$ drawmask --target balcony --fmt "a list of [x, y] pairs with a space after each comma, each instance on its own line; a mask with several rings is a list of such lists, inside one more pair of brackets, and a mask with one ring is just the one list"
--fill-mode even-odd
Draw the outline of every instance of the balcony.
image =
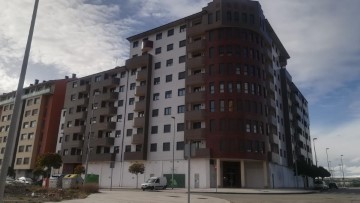
[[138, 127], [144, 127], [145, 125], [145, 117], [138, 117], [134, 118], [134, 120], [133, 127], [137, 128]]
[[194, 25], [196, 26], [188, 27], [187, 30], [187, 35], [190, 36], [195, 36], [199, 35], [204, 34], [205, 30], [205, 26], [201, 25]]
[[143, 152], [124, 152], [124, 160], [146, 160], [146, 158], [144, 158], [144, 156]]
[[88, 106], [89, 102], [89, 98], [84, 98], [86, 97], [75, 100], [71, 101], [71, 106]]
[[86, 120], [87, 116], [87, 111], [84, 111], [80, 112], [76, 112], [72, 114], [71, 114], [66, 115], [70, 118], [77, 119]]
[[135, 92], [135, 96], [145, 96], [147, 91], [147, 86], [145, 85], [143, 86], [137, 86]]
[[195, 149], [195, 155], [191, 157], [194, 158], [210, 158], [210, 149], [208, 148], [197, 148], [199, 149]]
[[205, 40], [199, 40], [195, 41], [191, 43], [187, 44], [186, 48], [187, 52], [193, 52], [203, 50], [205, 46]]
[[200, 92], [195, 92], [186, 94], [185, 97], [185, 103], [197, 103], [205, 101], [205, 91], [198, 91]]
[[115, 107], [103, 107], [105, 108], [100, 108], [95, 110], [95, 113], [99, 115], [116, 115], [117, 113], [117, 108]]
[[61, 157], [63, 158], [62, 159], [63, 163], [82, 163], [82, 156], [80, 155], [65, 155]]
[[114, 144], [114, 138], [112, 137], [104, 137], [102, 138], [91, 139], [90, 141], [90, 145], [93, 146], [113, 146]]
[[204, 57], [202, 56], [198, 56], [200, 57], [189, 58], [187, 59], [186, 64], [186, 65], [189, 69], [200, 68], [204, 66]]
[[132, 144], [143, 144], [144, 142], [144, 134], [142, 133], [138, 134], [134, 134], [132, 137]]
[[142, 43], [142, 50], [143, 52], [147, 52], [151, 50], [153, 47], [153, 41], [149, 40], [144, 40]]
[[206, 139], [206, 129], [201, 128], [199, 129], [193, 129], [185, 130], [185, 139], [188, 140], [202, 140]]
[[93, 124], [94, 126], [94, 130], [115, 130], [116, 126], [116, 123], [114, 122], [105, 122], [103, 123], [97, 123]]
[[91, 153], [89, 157], [89, 161], [92, 161], [97, 162], [95, 161], [102, 162], [106, 162], [115, 161], [115, 156], [117, 155], [110, 153], [105, 153], [101, 154]]
[[68, 134], [79, 133], [83, 133], [85, 132], [85, 128], [87, 127], [83, 126], [71, 126], [73, 127], [69, 127], [64, 129], [64, 133]]
[[67, 146], [65, 147], [72, 148], [82, 148], [84, 144], [84, 141], [82, 140], [69, 140], [71, 141], [67, 141], [67, 142], [63, 144]]
[[194, 111], [189, 111], [185, 112], [185, 120], [188, 121], [200, 121], [205, 120], [206, 116], [206, 114], [205, 110], [192, 110]]
[[105, 93], [104, 93], [100, 96], [99, 96], [102, 100], [107, 101], [113, 101], [118, 100], [118, 92], [107, 92]]
[[136, 69], [140, 67], [147, 66], [148, 66], [149, 62], [150, 56], [149, 54], [144, 54], [146, 55], [137, 56], [127, 60], [126, 61], [125, 63], [127, 68], [132, 69]]
[[134, 111], [136, 112], [145, 111], [146, 105], [146, 104], [145, 100], [141, 100], [143, 101], [139, 101], [135, 103]]
[[119, 85], [120, 83], [120, 78], [108, 78], [104, 80], [99, 82], [100, 85], [107, 87], [115, 87]]
[[144, 69], [142, 70], [138, 72], [137, 71], [136, 81], [140, 81], [147, 80], [148, 72], [148, 70], [146, 69]]
[[268, 152], [268, 157], [269, 161], [273, 162], [274, 163], [280, 163], [280, 158], [279, 154], [277, 154], [273, 152]]
[[185, 84], [189, 86], [203, 84], [205, 83], [205, 74], [198, 74], [194, 75], [191, 75], [186, 77]]
[[85, 85], [81, 85], [77, 87], [76, 86], [76, 91], [81, 92], [89, 92], [90, 90], [90, 85], [88, 84], [83, 84]]

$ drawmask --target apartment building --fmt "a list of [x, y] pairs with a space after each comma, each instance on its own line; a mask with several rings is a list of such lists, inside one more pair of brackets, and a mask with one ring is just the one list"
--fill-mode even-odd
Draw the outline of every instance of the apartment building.
[[[152, 176], [165, 176], [169, 178], [174, 171], [177, 187], [186, 187], [188, 161], [184, 158], [184, 145], [190, 142], [195, 152], [191, 160], [190, 187], [195, 188], [224, 187], [264, 188], [269, 187], [294, 187], [302, 185], [302, 179], [294, 176], [293, 162], [302, 156], [310, 162], [312, 161], [307, 102], [293, 83], [286, 67], [289, 55], [264, 15], [259, 2], [244, 0], [214, 0], [197, 13], [130, 37], [130, 57], [122, 67], [79, 79], [67, 85], [65, 108], [67, 112], [65, 119], [64, 134], [61, 152], [64, 158], [64, 171], [70, 171], [78, 164], [85, 164], [87, 143], [91, 145], [88, 173], [99, 174], [101, 187], [134, 187]], [[145, 173], [140, 175], [138, 184], [134, 175], [128, 172], [128, 167], [135, 162], [145, 163]], [[97, 107], [101, 104], [102, 113], [97, 113]], [[110, 99], [107, 94], [114, 94]]]
[[[24, 176], [28, 177], [32, 177], [32, 171], [35, 167], [36, 157], [41, 154], [48, 152], [55, 152], [56, 143], [58, 128], [58, 124], [60, 120], [60, 115], [63, 104], [66, 87], [65, 86], [67, 82], [72, 79], [66, 78], [65, 79], [45, 81], [39, 83], [38, 79], [28, 87], [24, 88], [22, 99], [21, 115], [20, 122], [20, 128], [17, 136], [15, 152], [14, 153], [12, 165], [16, 173], [16, 177]], [[1, 150], [0, 157], [2, 161], [7, 139], [10, 126], [11, 117], [13, 113], [13, 109], [15, 96], [15, 92], [11, 92], [0, 95], [1, 120], [0, 123], [0, 146]]]

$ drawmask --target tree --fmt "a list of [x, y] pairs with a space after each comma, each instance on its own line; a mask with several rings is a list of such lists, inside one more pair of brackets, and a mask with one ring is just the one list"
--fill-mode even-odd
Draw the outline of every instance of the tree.
[[85, 169], [84, 166], [80, 165], [77, 165], [74, 169], [74, 173], [77, 174], [81, 174], [85, 173]]
[[42, 154], [37, 158], [35, 168], [33, 171], [34, 175], [35, 174], [43, 175], [46, 179], [47, 178], [50, 176], [51, 170], [53, 168], [57, 169], [61, 167], [62, 163], [62, 160], [60, 155], [56, 153], [44, 153], [46, 154]]
[[130, 173], [135, 174], [136, 174], [136, 188], [138, 188], [138, 175], [139, 173], [142, 174], [144, 173], [145, 167], [143, 163], [138, 163], [136, 162], [129, 166], [129, 169], [128, 169]]
[[322, 178], [322, 180], [326, 177], [330, 177], [331, 175], [331, 173], [323, 167], [321, 166], [320, 167], [319, 165], [318, 170], [319, 175], [317, 176]]

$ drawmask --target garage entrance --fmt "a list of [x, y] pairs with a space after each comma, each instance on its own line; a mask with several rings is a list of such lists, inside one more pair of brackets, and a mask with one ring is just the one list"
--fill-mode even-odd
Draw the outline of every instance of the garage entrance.
[[223, 187], [226, 188], [241, 188], [241, 181], [240, 166], [240, 162], [228, 162], [224, 161], [223, 163], [222, 161], [223, 171]]

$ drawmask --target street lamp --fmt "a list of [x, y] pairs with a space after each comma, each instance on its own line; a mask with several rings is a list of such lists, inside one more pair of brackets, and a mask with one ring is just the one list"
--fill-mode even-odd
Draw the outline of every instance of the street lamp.
[[172, 177], [171, 186], [173, 190], [174, 186], [174, 160], [175, 144], [175, 117], [172, 116], [171, 118], [173, 119], [173, 127], [174, 125], [173, 130], [173, 147], [172, 162]]
[[313, 138], [314, 150], [315, 157], [316, 167], [317, 165], [317, 157], [316, 153], [315, 140], [317, 140], [317, 138]]
[[326, 148], [327, 162], [329, 172], [330, 172], [330, 168], [328, 156], [328, 150], [331, 148]]
[[344, 176], [344, 172], [343, 159], [343, 155], [341, 155], [341, 166], [343, 178], [342, 177], [343, 183], [343, 187], [345, 187]]

